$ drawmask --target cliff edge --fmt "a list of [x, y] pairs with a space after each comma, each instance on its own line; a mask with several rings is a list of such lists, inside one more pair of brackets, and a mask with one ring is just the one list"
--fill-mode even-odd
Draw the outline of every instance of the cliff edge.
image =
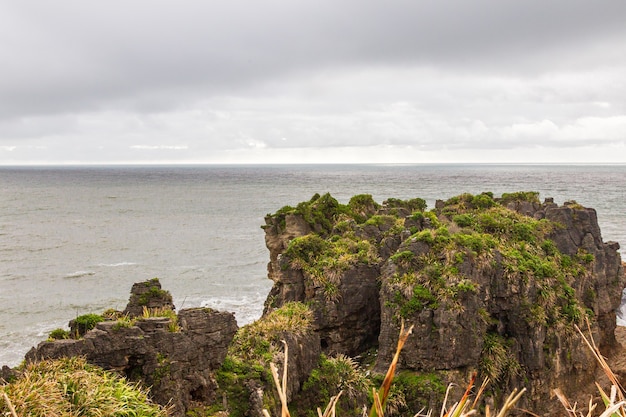
[[320, 337], [322, 351], [329, 355], [360, 356], [373, 349], [379, 350], [373, 370], [383, 372], [394, 354], [401, 322], [416, 326], [401, 355], [399, 365], [403, 371], [448, 377], [457, 381], [475, 371], [493, 382], [494, 401], [498, 402], [497, 392], [507, 392], [516, 387], [529, 388], [522, 405], [536, 412], [548, 412], [551, 389], [559, 387], [572, 398], [594, 381], [597, 364], [586, 346], [582, 343], [574, 326], [586, 327], [587, 321], [596, 342], [607, 354], [618, 347], [615, 337], [615, 315], [626, 280], [617, 242], [603, 242], [595, 210], [570, 201], [560, 206], [548, 199], [541, 203], [536, 192], [517, 192], [495, 197], [490, 192], [477, 195], [464, 194], [438, 203], [429, 212], [423, 199], [406, 200], [390, 199], [378, 205], [369, 195], [357, 195], [344, 206], [327, 193], [293, 207], [285, 207], [265, 219], [266, 244], [270, 252], [268, 276], [275, 283], [265, 303], [266, 314], [288, 302], [298, 301], [309, 305], [313, 312], [313, 327]]

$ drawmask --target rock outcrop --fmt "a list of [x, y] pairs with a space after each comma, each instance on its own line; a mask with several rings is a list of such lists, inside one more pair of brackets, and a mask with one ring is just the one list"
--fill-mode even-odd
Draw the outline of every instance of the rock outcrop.
[[265, 306], [266, 314], [290, 301], [299, 301], [311, 306], [314, 313], [314, 327], [320, 336], [322, 350], [328, 354], [358, 355], [373, 347], [378, 347], [377, 372], [385, 370], [395, 351], [401, 321], [414, 326], [414, 333], [405, 346], [399, 364], [402, 369], [417, 372], [455, 372], [457, 376], [475, 371], [492, 379], [503, 393], [524, 385], [530, 390], [523, 403], [535, 412], [550, 412], [550, 405], [544, 400], [556, 386], [572, 398], [593, 380], [597, 363], [574, 329], [588, 320], [596, 342], [606, 353], [615, 347], [615, 315], [626, 280], [617, 242], [603, 242], [595, 210], [570, 202], [558, 207], [550, 198], [541, 203], [536, 192], [520, 192], [494, 198], [490, 192], [475, 196], [467, 194], [437, 203], [435, 209], [426, 212], [423, 200], [389, 200], [378, 206], [368, 195], [354, 196], [348, 205], [340, 204], [328, 194], [293, 207], [286, 207], [266, 218], [266, 242], [271, 255], [267, 274], [275, 282]]
[[[550, 199], [540, 202], [537, 193], [519, 192], [496, 198], [491, 194], [463, 195], [438, 202], [429, 212], [423, 199], [390, 199], [379, 205], [368, 195], [357, 195], [345, 206], [327, 194], [266, 216], [265, 237], [270, 256], [267, 275], [274, 283], [260, 320], [238, 329], [234, 315], [205, 308], [184, 309], [175, 314], [171, 296], [155, 279], [133, 285], [128, 305], [123, 312], [81, 316], [70, 323], [71, 330], [55, 333], [60, 340], [42, 342], [25, 356], [27, 361], [81, 355], [92, 363], [150, 387], [150, 395], [156, 402], [171, 407], [172, 415], [228, 415], [260, 417], [263, 409], [280, 416], [280, 404], [269, 368], [272, 363], [282, 369], [286, 345], [288, 350], [286, 398], [308, 406], [324, 405], [318, 401], [345, 389], [341, 415], [361, 415], [360, 407], [373, 382], [350, 357], [359, 357], [375, 374], [384, 372], [395, 354], [401, 324], [415, 326], [400, 355], [396, 383], [408, 391], [404, 411], [397, 401], [397, 414], [415, 412], [422, 406], [438, 408], [448, 382], [462, 383], [473, 372], [494, 381], [486, 396], [495, 407], [512, 388], [528, 388], [520, 406], [547, 416], [562, 407], [555, 401], [545, 401], [556, 386], [573, 400], [595, 380], [597, 363], [574, 329], [588, 321], [592, 335], [604, 353], [609, 354], [618, 347], [615, 337], [615, 310], [619, 305], [626, 278], [616, 242], [603, 242], [595, 211], [571, 201], [559, 206]], [[2, 368], [0, 378], [11, 379], [20, 371]]]
[[158, 309], [175, 310], [171, 294], [167, 291], [162, 289], [160, 281], [156, 278], [150, 280], [133, 284], [129, 301], [122, 314], [132, 317], [137, 317], [143, 315], [144, 309], [153, 310]]
[[[130, 321], [126, 316], [121, 320], [109, 320], [98, 323], [81, 338], [42, 342], [26, 354], [26, 361], [75, 356], [83, 356], [91, 363], [108, 370], [116, 371], [133, 381], [139, 381], [150, 388], [152, 400], [172, 408], [172, 415], [182, 416], [194, 403], [208, 403], [215, 400], [216, 383], [214, 373], [222, 364], [234, 335], [238, 328], [234, 316], [230, 313], [220, 312], [206, 308], [182, 309], [178, 314], [165, 317], [140, 317]], [[156, 279], [144, 283], [134, 284], [129, 306], [126, 310], [130, 313], [139, 310], [131, 308], [140, 295], [152, 293], [162, 302], [145, 302], [141, 299], [138, 306], [158, 309], [170, 306], [171, 300]]]

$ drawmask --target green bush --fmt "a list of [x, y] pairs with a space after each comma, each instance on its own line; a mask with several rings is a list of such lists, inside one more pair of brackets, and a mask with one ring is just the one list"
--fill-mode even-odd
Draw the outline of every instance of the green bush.
[[366, 403], [368, 393], [372, 390], [373, 386], [365, 371], [361, 369], [355, 360], [341, 354], [330, 358], [325, 355], [321, 355], [318, 367], [312, 371], [308, 379], [303, 383], [301, 396], [293, 403], [302, 403], [296, 407], [303, 415], [318, 416], [312, 412], [316, 406], [327, 404], [332, 397], [343, 391], [342, 396], [337, 406], [337, 415], [360, 415], [360, 407]]
[[493, 193], [482, 193], [482, 194], [474, 196], [471, 201], [472, 206], [478, 209], [484, 209], [492, 207], [497, 204], [493, 199]]
[[70, 337], [70, 332], [61, 328], [58, 328], [51, 331], [48, 337], [49, 340], [56, 340], [69, 339]]
[[461, 227], [471, 227], [474, 222], [473, 216], [469, 214], [461, 214], [453, 216], [453, 221], [459, 225]]
[[96, 324], [105, 320], [103, 316], [96, 314], [86, 314], [77, 317], [74, 321], [74, 326], [71, 328], [77, 333], [71, 336], [76, 338], [81, 337], [86, 333], [94, 328]]
[[539, 193], [534, 191], [528, 191], [524, 192], [503, 193], [500, 201], [502, 205], [506, 206], [508, 203], [518, 201], [524, 201], [534, 203], [539, 203]]
[[495, 382], [501, 382], [520, 373], [521, 367], [517, 359], [510, 351], [511, 341], [507, 341], [504, 337], [496, 333], [486, 333], [480, 359], [479, 369], [483, 376], [488, 378]]
[[290, 241], [285, 253], [288, 256], [292, 259], [299, 259], [306, 263], [311, 263], [318, 259], [330, 246], [328, 242], [316, 234], [307, 235], [295, 238]]

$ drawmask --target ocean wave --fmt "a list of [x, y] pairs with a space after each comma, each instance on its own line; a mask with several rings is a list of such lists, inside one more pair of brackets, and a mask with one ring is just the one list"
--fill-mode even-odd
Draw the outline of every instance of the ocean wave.
[[128, 266], [137, 265], [137, 263], [133, 262], [121, 262], [117, 263], [109, 263], [111, 264], [103, 263], [97, 264], [97, 266], [102, 267], [117, 267]]
[[221, 311], [229, 311], [235, 313], [236, 318], [239, 326], [245, 325], [251, 323], [256, 320], [261, 316], [263, 309], [263, 304], [265, 297], [260, 294], [257, 294], [253, 296], [244, 296], [237, 298], [226, 298], [222, 297], [205, 299], [200, 302], [200, 306], [204, 308], [212, 308]]
[[82, 277], [95, 275], [95, 272], [93, 271], [84, 271], [80, 270], [82, 271], [78, 271], [68, 274], [65, 275], [64, 278], [74, 279], [75, 278], [80, 278]]

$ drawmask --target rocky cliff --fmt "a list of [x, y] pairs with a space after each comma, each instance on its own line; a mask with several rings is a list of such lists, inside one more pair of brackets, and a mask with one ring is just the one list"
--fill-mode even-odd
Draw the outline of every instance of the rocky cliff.
[[[262, 409], [268, 409], [275, 415], [280, 412], [280, 403], [270, 371], [270, 364], [277, 364], [281, 373], [287, 349], [288, 382], [285, 393], [289, 400], [293, 399], [318, 363], [321, 352], [320, 336], [311, 327], [311, 310], [302, 303], [288, 303], [251, 324], [238, 328], [233, 314], [205, 308], [183, 309], [176, 314], [170, 293], [162, 288], [157, 278], [133, 284], [128, 304], [123, 311], [108, 310], [101, 315], [88, 314], [69, 321], [70, 332], [60, 329], [51, 332], [49, 339], [26, 353], [26, 362], [80, 356], [92, 364], [117, 373], [148, 388], [153, 401], [167, 407], [171, 416], [196, 415], [222, 415], [263, 417]], [[0, 372], [0, 383], [18, 378], [21, 370], [4, 367]]]
[[[549, 400], [553, 388], [560, 387], [570, 399], [588, 401], [579, 395], [595, 380], [596, 362], [574, 328], [588, 325], [598, 346], [608, 355], [618, 346], [615, 337], [615, 315], [626, 280], [617, 242], [603, 242], [595, 211], [570, 201], [559, 206], [550, 199], [540, 202], [536, 192], [518, 192], [495, 197], [489, 193], [456, 196], [427, 211], [424, 199], [389, 199], [380, 205], [368, 195], [355, 196], [345, 205], [326, 194], [266, 216], [264, 230], [270, 257], [267, 276], [274, 281], [262, 318], [239, 329], [232, 314], [199, 308], [175, 311], [171, 296], [155, 279], [133, 285], [129, 302], [124, 312], [110, 311], [78, 317], [70, 322], [70, 331], [52, 331], [50, 339], [27, 353], [26, 361], [80, 355], [95, 364], [147, 385], [154, 400], [171, 408], [172, 415], [262, 416], [263, 409], [280, 416], [280, 404], [269, 368], [273, 362], [281, 369], [288, 349], [286, 394], [295, 415], [308, 415], [342, 390], [338, 414], [360, 416], [372, 388], [379, 385], [395, 351], [401, 323], [415, 326], [404, 347], [385, 416], [412, 415], [422, 407], [439, 409], [448, 382], [463, 385], [474, 372], [492, 381], [486, 399], [498, 408], [503, 395], [515, 388], [528, 388], [520, 405], [544, 416], [563, 409], [556, 400]], [[4, 368], [0, 378], [11, 379], [21, 371]]]
[[92, 320], [87, 329], [76, 324], [84, 321], [79, 318], [70, 323], [72, 338], [44, 341], [27, 353], [26, 362], [64, 357], [83, 356], [89, 362], [105, 369], [119, 372], [130, 380], [140, 382], [150, 388], [151, 397], [158, 403], [169, 407], [172, 415], [182, 415], [195, 404], [206, 404], [214, 401], [217, 388], [215, 373], [224, 361], [230, 344], [238, 328], [234, 316], [230, 313], [220, 312], [206, 308], [183, 309], [177, 315], [173, 313], [173, 305], [170, 293], [162, 289], [158, 279], [134, 284], [129, 302], [124, 312], [107, 312], [107, 316]]
[[314, 318], [313, 327], [320, 336], [322, 350], [328, 354], [360, 355], [373, 348], [379, 349], [374, 369], [383, 372], [394, 354], [401, 320], [416, 327], [401, 356], [400, 367], [406, 371], [463, 377], [474, 370], [495, 382], [494, 392], [506, 392], [515, 387], [527, 387], [526, 406], [536, 412], [547, 412], [551, 388], [560, 387], [572, 397], [594, 380], [596, 363], [574, 330], [576, 325], [584, 327], [587, 320], [600, 348], [607, 352], [615, 347], [615, 315], [626, 280], [616, 242], [603, 242], [595, 211], [570, 201], [559, 207], [550, 198], [541, 203], [536, 192], [518, 192], [496, 198], [490, 193], [463, 195], [439, 202], [428, 212], [424, 200], [387, 200], [381, 206], [368, 195], [355, 196], [344, 206], [329, 195], [317, 196], [294, 207], [286, 207], [266, 217], [266, 243], [270, 252], [269, 277], [275, 282], [265, 306], [266, 314], [288, 302], [299, 301], [311, 306]]

